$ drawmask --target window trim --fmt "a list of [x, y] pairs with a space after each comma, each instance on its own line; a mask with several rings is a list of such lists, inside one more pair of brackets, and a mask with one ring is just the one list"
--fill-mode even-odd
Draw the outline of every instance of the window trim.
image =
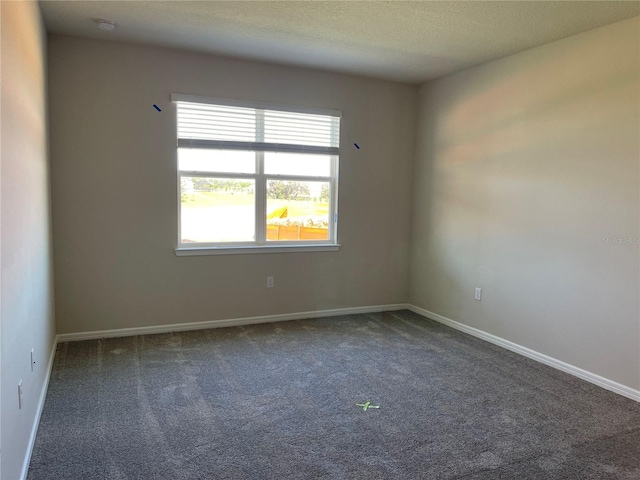
[[[254, 173], [209, 172], [180, 170], [176, 158], [178, 217], [177, 247], [173, 250], [177, 256], [264, 253], [337, 251], [340, 247], [337, 236], [337, 224], [338, 218], [337, 207], [339, 178], [339, 146], [334, 147], [271, 143], [178, 138], [178, 124], [176, 115], [176, 153], [178, 148], [250, 151], [255, 153], [256, 168]], [[208, 242], [182, 243], [181, 182], [182, 177], [226, 178], [235, 179], [244, 178], [254, 180], [255, 210], [255, 240], [251, 242]], [[267, 204], [266, 187], [268, 180], [323, 182], [329, 183], [330, 192], [329, 203], [328, 239], [318, 240], [267, 240], [266, 208]], [[330, 176], [316, 176], [269, 174], [264, 173], [264, 152], [325, 155], [330, 157]], [[281, 105], [179, 94], [171, 94], [172, 102], [183, 102], [298, 113], [342, 118], [342, 112], [338, 110]]]
[[216, 255], [239, 254], [287, 253], [301, 253], [338, 251], [342, 245], [337, 243], [335, 244], [285, 245], [281, 244], [273, 245], [225, 246], [207, 247], [177, 247], [174, 250], [176, 256], [197, 256]]

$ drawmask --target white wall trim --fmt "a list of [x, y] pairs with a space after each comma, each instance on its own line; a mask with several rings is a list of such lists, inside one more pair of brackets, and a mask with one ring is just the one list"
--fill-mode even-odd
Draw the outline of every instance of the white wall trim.
[[[453, 320], [411, 304], [402, 303], [382, 305], [342, 308], [293, 313], [196, 322], [84, 332], [60, 334], [56, 338], [56, 345], [63, 342], [173, 332], [216, 328], [285, 321], [362, 313], [369, 313], [407, 309], [425, 317], [509, 350], [572, 375], [596, 385], [636, 401], [640, 402], [640, 391], [536, 351], [489, 333]], [[43, 404], [53, 360], [52, 355], [41, 400]]]
[[389, 304], [373, 306], [352, 307], [282, 314], [207, 321], [129, 328], [62, 334], [57, 335], [57, 342], [64, 342], [116, 337], [120, 337], [173, 332], [206, 329], [285, 321], [353, 314], [400, 310], [409, 308], [408, 304]]
[[631, 388], [616, 382], [502, 338], [410, 304], [390, 304], [364, 307], [353, 307], [274, 315], [166, 325], [63, 334], [57, 335], [53, 345], [38, 403], [37, 408], [21, 473], [20, 480], [26, 480], [39, 424], [45, 401], [58, 343], [83, 340], [194, 330], [235, 326], [333, 316], [363, 313], [372, 313], [407, 309], [420, 315], [542, 363], [572, 375], [630, 399], [640, 402], [640, 391]]
[[20, 480], [26, 480], [39, 425], [45, 402], [50, 378], [57, 348], [57, 337], [53, 343], [52, 349], [48, 364], [46, 368], [45, 377], [42, 386], [30, 435], [20, 477]]
[[295, 245], [271, 244], [273, 245], [237, 246], [215, 247], [211, 246], [207, 247], [177, 247], [174, 250], [176, 256], [193, 256], [216, 255], [243, 254], [280, 253], [299, 253], [337, 251], [340, 249], [341, 244], [317, 244]]
[[621, 384], [611, 380], [549, 356], [494, 335], [421, 308], [413, 305], [408, 305], [407, 308], [413, 312], [453, 328], [509, 350], [577, 377], [581, 379], [631, 399], [640, 402], [640, 391]]
[[236, 326], [343, 315], [401, 310], [406, 309], [425, 317], [509, 350], [572, 375], [630, 399], [640, 402], [640, 391], [631, 388], [593, 373], [502, 338], [410, 304], [389, 304], [383, 305], [360, 307], [353, 307], [273, 315], [164, 325], [62, 334], [56, 336], [45, 375], [24, 461], [20, 479], [26, 480], [39, 424], [45, 401], [58, 343], [93, 339], [130, 336]]

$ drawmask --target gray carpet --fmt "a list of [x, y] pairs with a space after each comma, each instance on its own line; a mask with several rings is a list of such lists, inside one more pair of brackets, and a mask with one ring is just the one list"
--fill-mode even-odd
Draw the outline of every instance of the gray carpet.
[[[640, 404], [407, 311], [400, 311], [197, 331], [67, 343], [59, 345], [28, 476], [29, 480], [50, 479], [281, 479], [289, 478], [376, 479], [640, 479]], [[368, 401], [379, 408], [362, 409], [354, 404]]]

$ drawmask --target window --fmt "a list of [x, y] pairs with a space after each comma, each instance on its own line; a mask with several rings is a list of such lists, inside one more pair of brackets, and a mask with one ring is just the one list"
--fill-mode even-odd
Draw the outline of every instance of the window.
[[337, 111], [278, 107], [173, 94], [171, 99], [177, 103], [177, 130], [179, 193], [179, 237], [177, 250], [206, 249], [228, 250], [282, 247], [337, 245], [337, 203], [340, 115]]

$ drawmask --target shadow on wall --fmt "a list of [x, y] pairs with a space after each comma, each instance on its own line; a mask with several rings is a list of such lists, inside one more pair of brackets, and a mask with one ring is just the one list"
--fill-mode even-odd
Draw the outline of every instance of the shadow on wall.
[[[632, 237], [638, 234], [638, 77], [637, 32], [627, 23], [573, 37], [483, 65], [424, 85], [421, 91], [421, 118], [414, 189], [412, 285], [412, 302], [456, 320], [481, 317], [479, 304], [473, 303], [472, 286], [484, 278], [502, 293], [500, 299], [494, 296], [493, 311], [519, 310], [545, 317], [552, 331], [559, 315], [578, 324], [585, 315], [595, 318], [610, 307], [624, 318], [632, 316], [634, 307], [628, 301], [633, 284], [638, 285], [638, 251], [603, 247], [602, 237], [614, 235]], [[602, 291], [611, 291], [607, 300], [596, 300], [603, 282], [609, 282]], [[532, 287], [534, 295], [524, 297], [521, 293]], [[490, 305], [483, 304], [487, 316]]]

